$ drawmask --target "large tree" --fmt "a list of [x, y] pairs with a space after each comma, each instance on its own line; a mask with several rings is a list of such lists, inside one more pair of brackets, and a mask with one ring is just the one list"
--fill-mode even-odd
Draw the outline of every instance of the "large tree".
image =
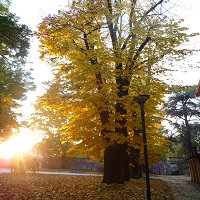
[[14, 109], [18, 108], [20, 105], [18, 100], [24, 100], [26, 96], [26, 91], [34, 89], [34, 85], [31, 76], [31, 72], [29, 68], [25, 68], [26, 59], [30, 45], [30, 38], [32, 34], [30, 29], [26, 25], [18, 23], [19, 18], [15, 15], [9, 12], [9, 1], [2, 1], [0, 4], [0, 137], [7, 136], [11, 133], [11, 128], [18, 128], [17, 117], [17, 113]]
[[[154, 1], [145, 1], [141, 2], [136, 0], [91, 0], [84, 1], [74, 1], [68, 10], [59, 10], [57, 15], [50, 15], [45, 18], [39, 26], [37, 34], [41, 44], [40, 48], [41, 58], [54, 67], [55, 71], [55, 85], [59, 83], [59, 85], [56, 96], [47, 96], [46, 101], [54, 106], [56, 101], [60, 112], [69, 112], [69, 122], [62, 127], [67, 139], [77, 141], [80, 147], [96, 154], [101, 154], [103, 149], [104, 159], [104, 173], [103, 182], [108, 183], [114, 182], [119, 183], [129, 180], [128, 164], [129, 164], [127, 149], [130, 144], [137, 148], [141, 148], [141, 137], [137, 136], [133, 130], [141, 130], [140, 109], [136, 102], [133, 101], [133, 97], [138, 95], [147, 93], [151, 95], [150, 99], [146, 102], [147, 138], [149, 143], [148, 147], [151, 152], [159, 152], [159, 148], [164, 147], [164, 138], [160, 132], [161, 126], [162, 114], [157, 106], [163, 103], [162, 99], [167, 90], [167, 86], [163, 80], [163, 78], [170, 67], [173, 59], [181, 59], [192, 51], [178, 48], [181, 43], [187, 42], [190, 37], [195, 36], [186, 34], [186, 29], [180, 26], [181, 22], [167, 17], [162, 11], [164, 0]], [[168, 65], [163, 64], [168, 61]], [[59, 94], [61, 98], [56, 98]]]

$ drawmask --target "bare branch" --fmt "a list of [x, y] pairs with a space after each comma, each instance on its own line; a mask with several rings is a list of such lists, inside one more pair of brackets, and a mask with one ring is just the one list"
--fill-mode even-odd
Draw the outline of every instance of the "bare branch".
[[124, 42], [124, 43], [121, 49], [124, 50], [126, 47], [130, 38], [132, 37], [132, 39], [134, 35], [128, 35], [128, 36]]
[[133, 39], [134, 35], [133, 33], [132, 35], [133, 27], [133, 21], [132, 20], [134, 8], [135, 5], [137, 0], [130, 0], [132, 1], [131, 5], [131, 9], [129, 17], [129, 23], [130, 33], [126, 39], [125, 38], [124, 44], [123, 44], [121, 49], [124, 50], [126, 47], [130, 38], [132, 37]]
[[[112, 20], [111, 20], [107, 18], [107, 21], [110, 34], [112, 42], [113, 48], [116, 46], [117, 42], [117, 38], [116, 31], [115, 32], [116, 27], [114, 27]], [[112, 5], [110, 0], [107, 0], [108, 8], [111, 15], [112, 15]]]
[[156, 9], [157, 6], [163, 3], [164, 0], [160, 0], [159, 2], [154, 5], [148, 10], [145, 12], [144, 16], [140, 19], [139, 23], [143, 21], [144, 17], [146, 16], [151, 12]]
[[148, 35], [146, 38], [140, 46], [137, 51], [137, 52], [133, 58], [133, 62], [134, 61], [137, 59], [141, 52], [147, 44], [151, 39]]
[[87, 39], [87, 35], [84, 33], [83, 37], [84, 35], [84, 42], [87, 50], [89, 50], [89, 44]]

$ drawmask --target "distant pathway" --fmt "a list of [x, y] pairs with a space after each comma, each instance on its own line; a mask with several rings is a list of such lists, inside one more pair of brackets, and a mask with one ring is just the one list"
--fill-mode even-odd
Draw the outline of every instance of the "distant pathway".
[[156, 176], [152, 176], [151, 178], [153, 179], [157, 179], [162, 180], [168, 183], [169, 186], [172, 193], [173, 193], [174, 199], [179, 200], [200, 200], [200, 185], [197, 184], [192, 182], [189, 176], [180, 175], [178, 176], [173, 176], [160, 175]]
[[[102, 176], [102, 174], [94, 173], [85, 172], [84, 174], [84, 172], [82, 173], [77, 172], [77, 173], [62, 171], [40, 171], [37, 173], [44, 174], [53, 174], [60, 175], [58, 174], [65, 175], [76, 175], [91, 176]], [[11, 173], [11, 170], [8, 168], [0, 168], [0, 173]]]
[[0, 173], [10, 173], [12, 171], [8, 168], [0, 168]]

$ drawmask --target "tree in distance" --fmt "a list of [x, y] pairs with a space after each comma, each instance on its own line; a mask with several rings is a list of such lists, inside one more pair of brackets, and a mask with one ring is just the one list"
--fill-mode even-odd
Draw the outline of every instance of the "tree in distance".
[[[176, 131], [173, 137], [177, 138], [178, 144], [181, 143], [182, 157], [184, 153], [186, 155], [187, 155], [192, 153], [194, 145], [196, 146], [199, 145], [199, 123], [194, 123], [199, 120], [200, 116], [200, 100], [197, 98], [195, 98], [195, 94], [196, 86], [192, 86], [182, 91], [178, 90], [173, 91], [167, 101], [164, 107], [166, 111], [166, 114], [171, 117], [171, 124], [174, 128]], [[180, 148], [179, 144], [177, 148]]]
[[9, 1], [1, 1], [0, 6], [0, 137], [8, 137], [12, 132], [12, 128], [18, 128], [19, 126], [17, 119], [18, 114], [15, 109], [20, 107], [19, 101], [26, 99], [26, 92], [35, 88], [31, 74], [31, 69], [25, 67], [26, 60], [30, 46], [30, 38], [32, 35], [31, 31], [26, 25], [18, 23], [19, 19], [17, 16], [9, 12]]

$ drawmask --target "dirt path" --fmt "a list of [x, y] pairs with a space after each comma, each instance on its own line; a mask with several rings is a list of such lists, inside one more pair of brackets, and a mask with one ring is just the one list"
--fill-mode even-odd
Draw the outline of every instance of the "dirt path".
[[189, 176], [171, 176], [161, 175], [157, 176], [154, 176], [150, 178], [162, 180], [168, 183], [170, 188], [170, 189], [174, 195], [173, 195], [175, 200], [200, 200], [200, 185], [199, 185], [195, 183], [191, 182], [191, 180]]

